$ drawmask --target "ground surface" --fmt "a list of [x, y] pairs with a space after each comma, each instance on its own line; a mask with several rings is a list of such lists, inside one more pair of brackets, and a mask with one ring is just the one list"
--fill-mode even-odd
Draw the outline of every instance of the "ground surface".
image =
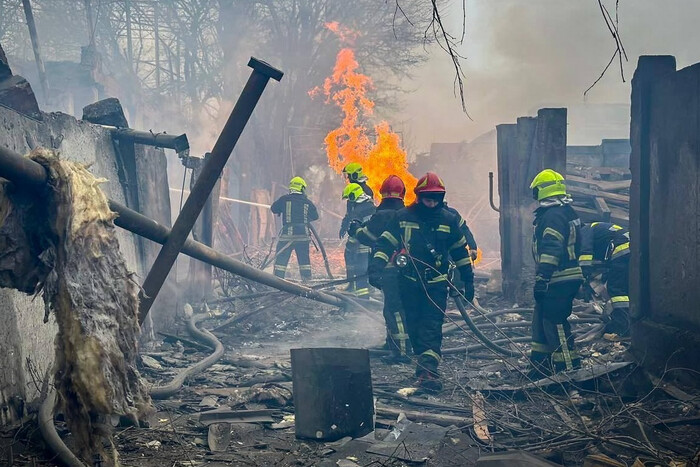
[[[609, 364], [626, 361], [626, 343], [609, 341], [587, 332], [595, 328], [599, 314], [591, 304], [577, 302], [574, 327], [585, 342], [578, 344], [586, 367], [599, 368], [600, 377], [517, 390], [530, 382], [526, 377], [528, 343], [509, 345], [521, 354], [505, 358], [486, 349], [463, 348], [478, 343], [453, 309], [448, 313], [443, 349], [462, 349], [446, 355], [441, 366], [445, 387], [439, 395], [415, 394], [405, 397], [396, 392], [413, 384], [413, 365], [385, 364], [380, 351], [371, 352], [372, 382], [378, 407], [376, 438], [391, 440], [378, 445], [374, 434], [362, 440], [344, 440], [335, 444], [295, 439], [289, 349], [301, 347], [380, 347], [385, 333], [379, 308], [373, 304], [366, 310], [342, 310], [273, 292], [261, 296], [244, 297], [257, 292], [244, 284], [232, 284], [229, 292], [243, 298], [207, 306], [216, 317], [199, 325], [212, 331], [225, 344], [225, 356], [212, 367], [188, 381], [175, 397], [154, 403], [157, 410], [148, 427], [117, 426], [113, 435], [122, 466], [261, 465], [347, 466], [424, 464], [434, 466], [474, 465], [479, 456], [492, 451], [524, 450], [563, 465], [582, 465], [586, 455], [608, 456], [630, 466], [639, 458], [659, 461], [658, 465], [681, 465], [696, 456], [700, 440], [698, 421], [699, 397], [668, 385], [682, 369], [670, 369], [661, 381], [652, 381], [632, 364], [611, 372]], [[180, 342], [168, 336], [143, 350], [143, 375], [154, 384], [164, 384], [183, 368], [204, 358], [212, 351], [191, 344], [183, 324]], [[531, 314], [488, 293], [484, 280], [478, 286], [482, 306], [488, 311], [505, 310], [487, 319], [475, 317], [491, 339], [526, 337], [530, 332], [526, 322]], [[12, 459], [13, 465], [50, 465], [32, 419], [24, 425], [2, 433], [2, 459]], [[199, 421], [199, 413], [218, 408], [258, 410], [269, 422], [232, 423], [230, 440], [209, 436], [207, 427]], [[398, 414], [403, 411], [414, 424], [403, 422], [396, 429]], [[216, 440], [225, 447], [218, 453], [209, 449]], [[70, 445], [70, 434], [63, 432], [59, 419], [58, 430]], [[501, 324], [503, 331], [497, 331], [488, 321]], [[393, 441], [392, 430], [400, 439]]]

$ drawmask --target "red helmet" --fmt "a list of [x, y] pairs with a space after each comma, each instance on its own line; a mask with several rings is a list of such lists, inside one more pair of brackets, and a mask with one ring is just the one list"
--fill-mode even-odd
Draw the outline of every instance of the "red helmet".
[[415, 188], [414, 187], [414, 192], [417, 196], [423, 193], [446, 193], [445, 185], [438, 175], [432, 172], [429, 172], [419, 179]]
[[383, 199], [389, 198], [404, 199], [406, 191], [404, 183], [401, 178], [395, 175], [389, 175], [383, 182], [380, 188], [380, 193]]

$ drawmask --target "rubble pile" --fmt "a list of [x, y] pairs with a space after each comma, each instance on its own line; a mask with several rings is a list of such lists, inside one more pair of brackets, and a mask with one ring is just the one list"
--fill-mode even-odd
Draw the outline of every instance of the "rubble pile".
[[[212, 318], [203, 323], [224, 343], [227, 352], [217, 364], [193, 379], [174, 398], [156, 403], [158, 413], [149, 429], [128, 428], [116, 438], [125, 465], [198, 465], [202, 464], [355, 466], [368, 464], [449, 466], [462, 465], [494, 465], [495, 459], [483, 453], [491, 451], [513, 463], [522, 457], [549, 465], [682, 465], [696, 455], [698, 396], [684, 393], [673, 386], [671, 372], [664, 382], [653, 382], [626, 358], [628, 342], [602, 339], [598, 307], [577, 300], [572, 320], [584, 364], [582, 370], [565, 378], [534, 382], [526, 377], [528, 345], [517, 339], [529, 336], [530, 309], [509, 307], [500, 296], [487, 294], [481, 285], [482, 306], [491, 311], [485, 319], [472, 310], [476, 324], [492, 339], [512, 339], [511, 349], [523, 351], [521, 357], [502, 357], [483, 347], [465, 328], [454, 309], [447, 312], [443, 367], [444, 391], [434, 396], [415, 389], [412, 365], [388, 364], [382, 359], [381, 334], [374, 340], [361, 340], [365, 333], [355, 332], [361, 326], [381, 328], [380, 312], [371, 302], [367, 306], [372, 315], [353, 309], [338, 311], [297, 298], [281, 301], [279, 296], [245, 298], [208, 305]], [[288, 349], [307, 346], [370, 347], [376, 413], [374, 433], [359, 439], [344, 438], [331, 443], [295, 438], [294, 405]], [[166, 337], [160, 346], [142, 355], [145, 376], [161, 383], [210, 353], [184, 334]]]

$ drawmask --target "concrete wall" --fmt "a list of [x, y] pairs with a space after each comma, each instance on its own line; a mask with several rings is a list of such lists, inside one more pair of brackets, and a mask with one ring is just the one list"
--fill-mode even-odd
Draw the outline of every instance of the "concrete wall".
[[631, 229], [632, 249], [630, 294], [633, 315], [639, 320], [633, 328], [632, 352], [652, 371], [660, 372], [675, 365], [700, 370], [697, 350], [700, 346], [700, 241], [700, 63], [676, 72], [673, 56], [641, 57], [633, 80], [631, 141], [632, 145]]
[[532, 198], [529, 186], [535, 175], [544, 168], [551, 168], [565, 174], [566, 166], [566, 131], [567, 113], [566, 109], [539, 109], [537, 117], [523, 117], [518, 119], [516, 124], [497, 125], [498, 183], [500, 209], [499, 220], [499, 229], [501, 237], [501, 265], [503, 281], [503, 293], [509, 299], [521, 304], [530, 304], [533, 300], [531, 291], [534, 280], [534, 263], [531, 253], [533, 211], [536, 205]]
[[[43, 300], [39, 297], [35, 299], [13, 290], [0, 289], [0, 392], [0, 425], [14, 418], [11, 401], [19, 398], [30, 401], [37, 396], [37, 390], [33, 380], [37, 374], [40, 380], [52, 365], [54, 357], [54, 339], [57, 329], [52, 316], [47, 324], [43, 324], [44, 312]], [[109, 180], [101, 186], [110, 198], [125, 205], [124, 190], [118, 180], [115, 153], [110, 133], [102, 127], [77, 120], [70, 116], [59, 113], [43, 114], [43, 122], [36, 121], [0, 106], [0, 144], [22, 154], [29, 152], [33, 147], [42, 146], [59, 150], [62, 158], [90, 164], [91, 173]], [[162, 217], [161, 222], [168, 223], [170, 212], [164, 154], [160, 151], [148, 151], [148, 164], [142, 163], [146, 156], [141, 157], [144, 181], [152, 177], [151, 189], [145, 189], [144, 196], [148, 207], [144, 213], [156, 217]], [[129, 268], [143, 277], [144, 272], [143, 264], [137, 254], [138, 242], [134, 235], [121, 229], [116, 230], [121, 249]], [[166, 191], [159, 195], [157, 186]], [[31, 362], [31, 372], [27, 362]]]

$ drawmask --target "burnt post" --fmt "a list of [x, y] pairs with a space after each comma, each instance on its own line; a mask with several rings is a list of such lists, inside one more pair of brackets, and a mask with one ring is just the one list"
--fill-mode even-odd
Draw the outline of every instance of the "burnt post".
[[282, 72], [259, 60], [251, 58], [248, 64], [253, 70], [211, 153], [211, 158], [206, 162], [198, 179], [173, 226], [167, 241], [161, 250], [144, 282], [140, 294], [139, 322], [143, 322], [152, 304], [167, 276], [201, 211], [224, 168], [227, 161], [268, 82], [271, 78], [278, 81], [284, 76]]
[[675, 58], [671, 56], [640, 56], [632, 82], [630, 140], [631, 145], [630, 168], [632, 175], [630, 190], [630, 235], [632, 240], [630, 244], [631, 253], [630, 260], [630, 313], [636, 317], [648, 316], [650, 309], [650, 261], [649, 257], [650, 239], [650, 195], [651, 179], [650, 156], [650, 128], [652, 87], [659, 78], [676, 70]]
[[551, 168], [563, 174], [566, 174], [566, 132], [567, 110], [563, 109], [540, 109], [536, 117], [522, 117], [517, 119], [517, 124], [497, 125], [498, 183], [500, 203], [501, 263], [503, 282], [503, 293], [509, 299], [521, 304], [528, 304], [532, 302], [531, 286], [534, 280], [534, 271], [535, 267], [531, 252], [533, 210], [537, 205], [532, 198], [529, 184], [536, 174], [544, 168]]

